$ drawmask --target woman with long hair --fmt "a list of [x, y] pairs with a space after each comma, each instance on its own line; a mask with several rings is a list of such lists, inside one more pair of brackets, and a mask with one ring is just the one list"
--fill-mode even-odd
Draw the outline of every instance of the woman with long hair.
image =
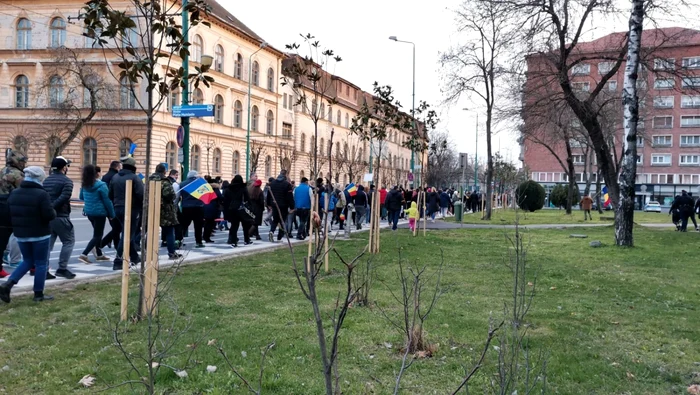
[[83, 167], [82, 172], [82, 184], [79, 199], [85, 202], [83, 211], [93, 227], [93, 236], [78, 259], [85, 264], [91, 264], [88, 254], [94, 249], [94, 254], [97, 262], [108, 262], [112, 259], [104, 255], [101, 249], [101, 243], [107, 218], [112, 219], [116, 216], [113, 204], [108, 196], [108, 188], [106, 183], [100, 180], [100, 172], [98, 167], [88, 164]]
[[238, 246], [238, 238], [237, 234], [240, 224], [242, 225], [245, 245], [249, 245], [253, 243], [250, 239], [249, 230], [252, 222], [245, 218], [239, 213], [239, 209], [243, 203], [250, 200], [247, 187], [240, 175], [236, 175], [224, 193], [225, 218], [231, 223], [228, 239], [228, 243], [234, 248]]
[[250, 235], [251, 237], [255, 236], [256, 240], [261, 240], [261, 237], [259, 233], [259, 228], [262, 224], [265, 206], [264, 195], [263, 191], [261, 187], [262, 181], [258, 179], [253, 182], [249, 187], [248, 193], [249, 193], [251, 209], [255, 215], [255, 219], [250, 228]]

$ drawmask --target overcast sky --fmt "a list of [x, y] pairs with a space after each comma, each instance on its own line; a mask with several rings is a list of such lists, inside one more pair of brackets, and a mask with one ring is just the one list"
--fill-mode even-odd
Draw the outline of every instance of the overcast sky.
[[[448, 131], [457, 151], [469, 153], [470, 162], [475, 151], [475, 129], [477, 110], [463, 111], [465, 107], [474, 109], [477, 105], [465, 98], [462, 102], [450, 106], [442, 105], [439, 53], [460, 41], [455, 30], [454, 12], [461, 0], [435, 0], [427, 1], [405, 0], [356, 0], [337, 7], [333, 2], [297, 2], [270, 0], [264, 2], [219, 0], [230, 12], [272, 45], [281, 50], [288, 44], [301, 41], [299, 34], [311, 33], [327, 47], [334, 50], [344, 60], [336, 65], [335, 73], [359, 86], [364, 90], [371, 92], [373, 82], [392, 86], [405, 109], [410, 111], [412, 94], [412, 45], [390, 41], [388, 37], [394, 35], [401, 40], [412, 41], [416, 44], [416, 103], [423, 99], [438, 109], [442, 121], [439, 127]], [[517, 134], [506, 129], [493, 136], [493, 150], [518, 165], [519, 148], [516, 142]], [[627, 30], [626, 21], [609, 21], [605, 23], [593, 19], [591, 30], [583, 37], [587, 40], [600, 37], [610, 32]], [[480, 162], [487, 155], [483, 127], [479, 136], [478, 151]], [[630, 4], [625, 1], [623, 8]], [[663, 25], [673, 25], [672, 21]], [[482, 123], [486, 116], [481, 115]]]

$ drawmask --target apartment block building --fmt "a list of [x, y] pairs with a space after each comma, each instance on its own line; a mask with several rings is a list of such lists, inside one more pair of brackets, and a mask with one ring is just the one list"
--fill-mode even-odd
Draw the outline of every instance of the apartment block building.
[[[640, 95], [640, 121], [638, 128], [637, 194], [639, 207], [651, 200], [658, 200], [662, 205], [669, 206], [674, 196], [684, 189], [698, 195], [700, 182], [700, 31], [680, 28], [651, 29], [643, 33], [643, 54], [644, 64], [640, 69], [638, 84]], [[587, 92], [594, 88], [605, 74], [609, 72], [613, 64], [606, 58], [606, 54], [614, 53], [624, 41], [624, 33], [614, 33], [593, 41], [578, 44], [579, 56], [587, 58], [571, 68], [570, 72], [574, 89]], [[569, 181], [567, 175], [553, 154], [543, 146], [523, 136], [521, 140], [521, 160], [530, 173], [530, 178], [550, 188], [556, 184]], [[610, 126], [618, 157], [621, 153], [623, 139], [621, 98], [625, 63], [608, 82], [601, 95], [610, 98], [617, 96], [616, 107], [620, 111]], [[584, 173], [590, 175], [595, 193], [596, 164], [595, 155], [584, 155], [586, 146], [572, 140], [573, 161], [576, 167], [576, 175], [581, 191], [585, 183]], [[561, 143], [555, 149], [559, 156], [567, 158]], [[533, 65], [537, 58], [528, 59], [528, 65]], [[529, 99], [527, 89], [523, 100]], [[529, 117], [524, 116], [526, 124]], [[537, 125], [525, 125], [530, 128]]]

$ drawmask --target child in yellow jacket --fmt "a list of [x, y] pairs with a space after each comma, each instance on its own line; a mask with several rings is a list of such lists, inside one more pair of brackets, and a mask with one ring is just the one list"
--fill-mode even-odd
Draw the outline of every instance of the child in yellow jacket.
[[410, 208], [404, 210], [409, 220], [409, 226], [412, 233], [415, 229], [417, 219], [419, 214], [416, 202], [412, 202]]

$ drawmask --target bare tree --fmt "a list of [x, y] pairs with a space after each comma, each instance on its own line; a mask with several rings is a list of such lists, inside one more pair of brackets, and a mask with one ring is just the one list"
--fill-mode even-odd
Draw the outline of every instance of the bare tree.
[[40, 106], [44, 114], [48, 111], [48, 116], [42, 118], [45, 122], [40, 138], [46, 142], [50, 150], [50, 157], [60, 156], [64, 150], [78, 137], [85, 126], [90, 123], [98, 112], [103, 109], [111, 109], [115, 107], [113, 86], [105, 81], [104, 77], [96, 71], [93, 65], [87, 62], [73, 49], [63, 47], [55, 49], [50, 49], [52, 56], [51, 62], [47, 64], [46, 77], [38, 86], [38, 97], [45, 98], [46, 103]]
[[276, 144], [275, 151], [275, 156], [280, 166], [280, 169], [289, 171], [290, 173], [292, 164], [296, 162], [299, 155], [299, 151], [292, 145], [286, 143]]
[[259, 165], [261, 156], [265, 154], [266, 150], [264, 145], [258, 141], [254, 140], [251, 140], [250, 149], [251, 154], [250, 163], [250, 174], [256, 173]]
[[451, 185], [455, 183], [463, 184], [462, 174], [469, 175], [473, 175], [473, 167], [471, 170], [460, 168], [459, 158], [454, 148], [454, 144], [450, 141], [449, 134], [444, 131], [435, 131], [431, 134], [428, 146], [428, 161], [425, 181], [428, 185], [432, 185], [440, 187]]
[[206, 150], [207, 173], [207, 175], [211, 176], [211, 171], [210, 166], [211, 162], [210, 157], [210, 151], [215, 148], [216, 148], [216, 143], [215, 141], [208, 138], [207, 138], [204, 143], [204, 147]]

